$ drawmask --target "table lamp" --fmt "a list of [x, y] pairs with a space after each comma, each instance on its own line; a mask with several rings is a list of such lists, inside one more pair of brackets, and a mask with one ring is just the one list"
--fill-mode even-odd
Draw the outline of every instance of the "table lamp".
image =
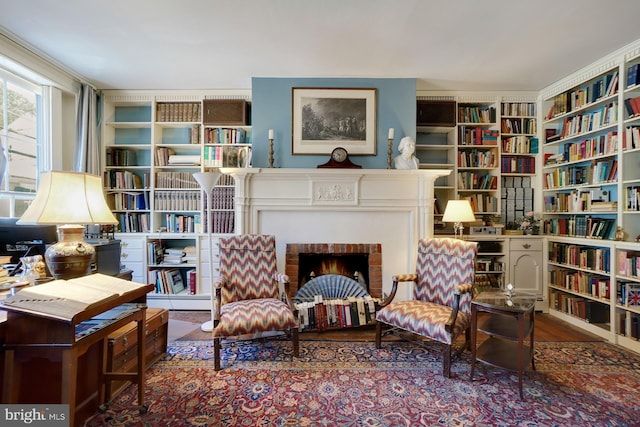
[[213, 331], [213, 320], [215, 312], [215, 308], [214, 279], [212, 238], [213, 228], [212, 201], [213, 191], [218, 180], [221, 174], [218, 168], [213, 168], [206, 172], [200, 172], [192, 174], [207, 196], [207, 226], [209, 262], [209, 271], [211, 294], [211, 320], [206, 322], [201, 325], [201, 330], [205, 332], [209, 332]]
[[462, 239], [464, 226], [463, 228], [462, 222], [472, 222], [476, 220], [469, 201], [465, 200], [448, 200], [442, 219], [443, 222], [454, 222], [454, 237]]
[[117, 220], [106, 203], [101, 178], [97, 175], [75, 172], [52, 171], [42, 173], [36, 196], [25, 212], [17, 222], [19, 224], [57, 224], [58, 242], [50, 246], [45, 253], [45, 261], [49, 270], [55, 279], [70, 279], [90, 274], [91, 261], [95, 253], [93, 246], [84, 241], [85, 224], [118, 224]]

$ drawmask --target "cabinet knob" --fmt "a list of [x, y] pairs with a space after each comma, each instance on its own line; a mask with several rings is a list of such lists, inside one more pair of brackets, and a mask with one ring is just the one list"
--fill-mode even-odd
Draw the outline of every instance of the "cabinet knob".
[[523, 248], [526, 249], [528, 249], [532, 246], [529, 244], [523, 244]]
[[121, 258], [127, 258], [128, 256], [128, 254], [126, 253], [121, 253]]

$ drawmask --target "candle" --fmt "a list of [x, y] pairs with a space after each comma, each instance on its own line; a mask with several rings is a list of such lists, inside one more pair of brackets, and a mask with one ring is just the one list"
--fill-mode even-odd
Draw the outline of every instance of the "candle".
[[388, 137], [388, 139], [393, 139], [394, 137], [394, 128], [389, 128]]
[[272, 140], [273, 138], [274, 140], [274, 131], [273, 129], [269, 129], [268, 134], [268, 139]]

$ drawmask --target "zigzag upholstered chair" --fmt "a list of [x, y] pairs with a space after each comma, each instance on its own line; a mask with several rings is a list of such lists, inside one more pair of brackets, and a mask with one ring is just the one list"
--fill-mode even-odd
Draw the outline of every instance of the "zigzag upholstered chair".
[[[391, 294], [381, 305], [376, 317], [376, 347], [381, 348], [382, 326], [386, 324], [394, 328], [390, 331], [407, 331], [445, 344], [442, 352], [443, 364], [443, 376], [450, 377], [451, 369], [452, 347], [457, 337], [464, 332], [466, 337], [465, 345], [456, 353], [464, 351], [470, 344], [471, 304], [475, 274], [475, 260], [477, 253], [477, 243], [450, 238], [438, 238], [419, 240], [416, 273], [394, 276]], [[405, 301], [392, 302], [398, 289], [398, 283], [413, 282], [413, 299]]]
[[[215, 287], [216, 305], [214, 309], [214, 326], [213, 333], [215, 370], [220, 370], [221, 341], [223, 338], [274, 331], [284, 331], [291, 337], [294, 357], [299, 356], [297, 313], [294, 309], [288, 294], [289, 281], [287, 275], [277, 273], [276, 260], [275, 237], [266, 235], [238, 235], [219, 239], [220, 280]], [[284, 295], [280, 297], [280, 283], [284, 284]]]

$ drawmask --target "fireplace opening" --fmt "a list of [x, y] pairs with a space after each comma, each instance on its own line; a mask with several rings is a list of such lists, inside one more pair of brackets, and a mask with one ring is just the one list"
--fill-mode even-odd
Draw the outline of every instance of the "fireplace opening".
[[316, 277], [335, 275], [347, 277], [362, 285], [363, 289], [374, 298], [382, 298], [382, 245], [378, 243], [371, 244], [367, 243], [287, 243], [286, 248], [285, 271], [290, 280], [290, 296], [294, 297], [303, 285]]
[[330, 254], [304, 253], [299, 255], [298, 287], [301, 287], [309, 281], [317, 277], [328, 274], [334, 274], [348, 277], [358, 282], [369, 293], [369, 255], [364, 253], [356, 254]]

